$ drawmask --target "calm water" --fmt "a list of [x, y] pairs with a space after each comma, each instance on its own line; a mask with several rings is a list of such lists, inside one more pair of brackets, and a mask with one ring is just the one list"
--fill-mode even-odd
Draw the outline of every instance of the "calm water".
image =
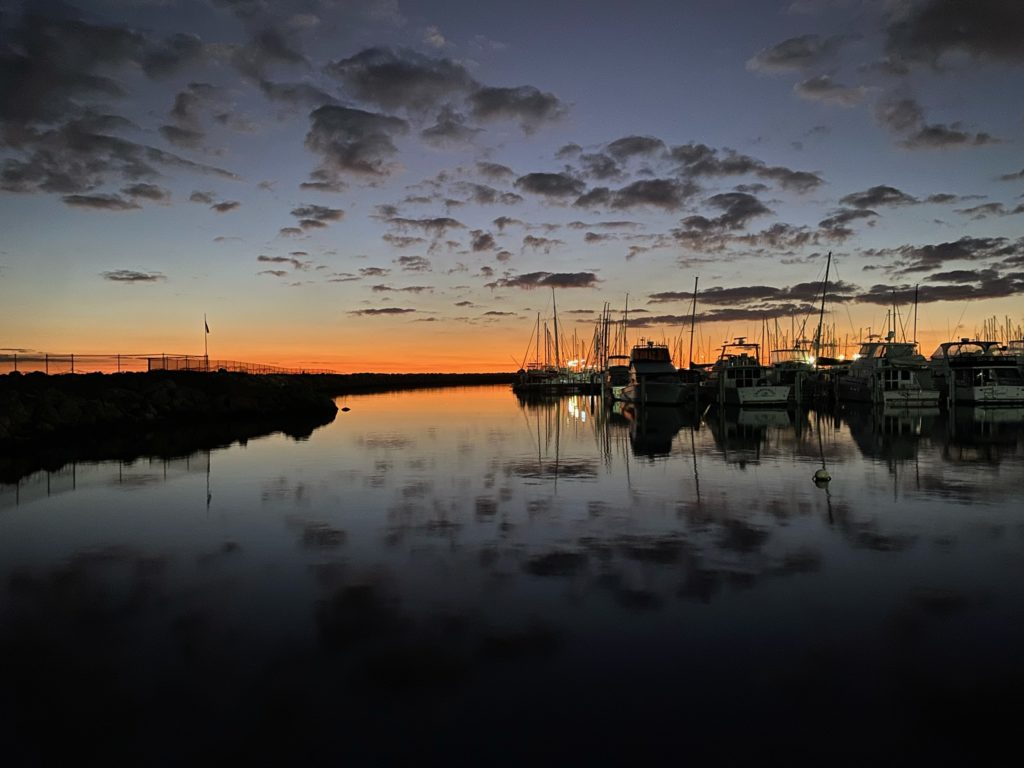
[[[5, 762], [24, 763], [63, 754], [174, 763], [205, 758], [358, 764], [621, 762], [652, 757], [704, 764], [753, 763], [875, 764], [893, 762], [1018, 764], [1014, 739], [1024, 693], [1024, 439], [1020, 412], [911, 416], [732, 413], [713, 417], [662, 409], [637, 416], [609, 413], [585, 398], [522, 405], [504, 386], [363, 396], [338, 400], [352, 409], [302, 441], [277, 434], [178, 460], [79, 464], [0, 487], [0, 736]], [[811, 482], [823, 462], [834, 479], [825, 488]]]

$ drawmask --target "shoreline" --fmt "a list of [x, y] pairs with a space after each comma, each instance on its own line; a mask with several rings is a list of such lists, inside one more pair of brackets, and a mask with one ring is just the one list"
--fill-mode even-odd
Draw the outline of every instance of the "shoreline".
[[12, 373], [0, 377], [0, 453], [35, 444], [67, 439], [87, 444], [90, 432], [98, 430], [128, 432], [135, 428], [172, 430], [191, 424], [241, 420], [307, 417], [333, 419], [337, 411], [334, 398], [348, 394], [397, 391], [412, 389], [510, 383], [515, 374], [262, 374], [154, 371], [143, 373], [100, 373], [48, 375], [41, 373]]

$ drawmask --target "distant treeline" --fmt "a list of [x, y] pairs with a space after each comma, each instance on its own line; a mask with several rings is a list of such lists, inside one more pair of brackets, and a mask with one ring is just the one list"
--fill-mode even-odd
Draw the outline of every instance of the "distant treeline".
[[358, 392], [379, 392], [411, 389], [500, 384], [511, 384], [516, 380], [516, 374], [510, 373], [419, 373], [397, 374], [374, 373], [334, 374], [303, 374], [293, 377], [310, 381], [317, 389], [328, 394], [337, 395]]

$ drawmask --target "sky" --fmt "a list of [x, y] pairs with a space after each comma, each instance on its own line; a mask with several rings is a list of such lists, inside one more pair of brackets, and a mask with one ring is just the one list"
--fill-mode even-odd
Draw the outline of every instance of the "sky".
[[76, 3], [0, 1], [0, 352], [202, 354], [206, 314], [210, 357], [349, 371], [503, 371], [534, 358], [530, 342], [538, 317], [552, 328], [554, 300], [564, 347], [580, 356], [606, 303], [619, 316], [628, 298], [631, 341], [688, 339], [694, 282], [698, 281], [698, 356], [736, 335], [757, 338], [765, 326], [812, 337], [830, 251], [826, 321], [843, 341], [884, 330], [894, 301], [907, 336], [918, 295], [917, 336], [926, 355], [941, 340], [976, 335], [987, 318], [1024, 324], [1024, 5], [1017, 0], [755, 0], [445, 2], [388, 0], [94, 0]]

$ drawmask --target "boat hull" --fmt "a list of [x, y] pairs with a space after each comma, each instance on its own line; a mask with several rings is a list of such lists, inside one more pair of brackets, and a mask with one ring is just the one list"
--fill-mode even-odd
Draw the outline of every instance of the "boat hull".
[[725, 388], [723, 394], [723, 402], [727, 405], [738, 405], [745, 408], [777, 406], [784, 406], [789, 402], [791, 387], [783, 385], [760, 386], [729, 388]]
[[973, 386], [955, 385], [954, 400], [958, 402], [992, 405], [1007, 404], [1007, 405], [1024, 403], [1024, 386], [1008, 385], [993, 385]]
[[621, 399], [637, 404], [658, 405], [677, 405], [692, 401], [696, 396], [697, 387], [681, 382], [668, 382], [648, 381], [641, 383], [633, 383], [623, 388], [621, 394]]

